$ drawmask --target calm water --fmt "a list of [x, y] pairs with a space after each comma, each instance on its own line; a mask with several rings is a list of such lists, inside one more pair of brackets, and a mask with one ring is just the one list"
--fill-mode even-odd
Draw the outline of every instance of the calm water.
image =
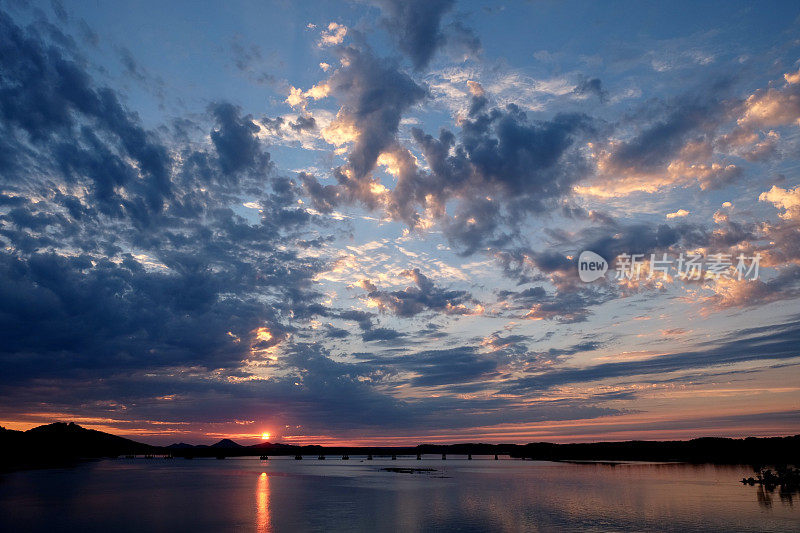
[[[417, 460], [410, 458], [343, 461], [330, 456], [327, 460], [276, 458], [261, 462], [256, 458], [224, 459], [122, 459], [93, 462], [70, 468], [18, 472], [0, 476], [0, 531], [215, 531], [528, 531], [800, 531], [800, 502], [738, 483], [748, 468], [651, 464], [585, 465], [479, 458], [472, 461], [457, 458]], [[383, 471], [384, 467], [432, 468], [436, 471], [409, 474]]]

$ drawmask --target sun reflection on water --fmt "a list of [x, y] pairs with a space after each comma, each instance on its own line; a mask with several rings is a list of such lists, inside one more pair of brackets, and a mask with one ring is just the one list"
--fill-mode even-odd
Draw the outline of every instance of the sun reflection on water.
[[271, 518], [269, 506], [269, 499], [270, 495], [269, 488], [269, 478], [266, 472], [262, 472], [258, 477], [256, 493], [256, 531], [259, 533], [267, 533], [272, 531], [271, 522]]

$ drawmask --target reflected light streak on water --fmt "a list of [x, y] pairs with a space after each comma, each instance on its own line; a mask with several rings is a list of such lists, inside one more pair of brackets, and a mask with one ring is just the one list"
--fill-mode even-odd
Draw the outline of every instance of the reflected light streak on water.
[[269, 504], [270, 491], [269, 482], [269, 478], [266, 472], [262, 472], [258, 478], [256, 492], [256, 531], [259, 533], [269, 533], [272, 531], [271, 524], [271, 520]]

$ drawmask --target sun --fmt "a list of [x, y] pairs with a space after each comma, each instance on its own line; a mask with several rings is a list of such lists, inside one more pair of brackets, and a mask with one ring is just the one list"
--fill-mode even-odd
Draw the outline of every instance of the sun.
[[270, 433], [266, 432], [263, 432], [261, 436], [261, 439], [264, 440], [268, 440], [270, 437]]

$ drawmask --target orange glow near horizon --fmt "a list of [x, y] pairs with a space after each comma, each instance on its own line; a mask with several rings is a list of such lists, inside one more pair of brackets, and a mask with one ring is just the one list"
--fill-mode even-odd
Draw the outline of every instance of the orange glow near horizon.
[[[386, 446], [470, 442], [506, 443], [549, 442], [593, 442], [636, 439], [645, 440], [681, 440], [710, 436], [740, 438], [749, 436], [760, 437], [794, 435], [800, 433], [792, 410], [773, 411], [766, 405], [753, 404], [747, 408], [737, 405], [728, 407], [704, 408], [685, 406], [681, 411], [628, 413], [595, 418], [518, 424], [505, 424], [398, 433], [379, 430], [338, 434], [325, 431], [275, 434], [262, 428], [262, 433], [226, 431], [225, 423], [218, 430], [194, 431], [190, 422], [168, 422], [145, 420], [126, 420], [87, 416], [79, 417], [66, 413], [28, 413], [16, 419], [0, 419], [0, 426], [23, 431], [55, 421], [75, 422], [85, 428], [98, 430], [155, 445], [166, 445], [175, 442], [207, 443], [225, 438], [247, 445], [272, 439], [295, 445], [352, 446]], [[714, 391], [702, 390], [703, 395], [727, 393], [731, 391], [727, 388]], [[673, 391], [670, 397], [682, 397], [690, 393], [683, 391]], [[785, 390], [794, 391], [793, 386], [779, 389], [785, 394]], [[747, 415], [748, 420], [736, 419]]]

